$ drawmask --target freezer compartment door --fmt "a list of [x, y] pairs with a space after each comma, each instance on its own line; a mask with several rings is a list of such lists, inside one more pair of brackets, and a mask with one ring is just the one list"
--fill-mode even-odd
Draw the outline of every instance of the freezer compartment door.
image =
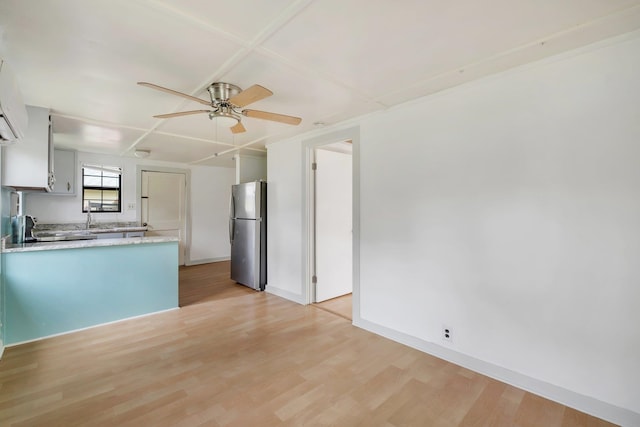
[[261, 189], [263, 183], [259, 182], [249, 182], [251, 183], [240, 184], [232, 186], [232, 197], [230, 213], [232, 217], [242, 219], [257, 219], [261, 217], [262, 192]]
[[255, 220], [241, 220], [237, 219], [232, 221], [231, 264], [231, 279], [239, 283], [257, 290], [264, 290], [264, 281], [261, 272], [262, 262], [260, 238], [261, 234], [261, 221]]

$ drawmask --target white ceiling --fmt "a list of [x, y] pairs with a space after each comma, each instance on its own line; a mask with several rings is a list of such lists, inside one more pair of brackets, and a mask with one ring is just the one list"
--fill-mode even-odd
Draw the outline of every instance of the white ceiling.
[[[246, 147], [242, 153], [264, 155], [265, 144], [314, 129], [314, 121], [331, 124], [379, 110], [547, 56], [640, 28], [640, 0], [463, 0], [453, 1], [419, 0], [83, 0], [0, 0], [0, 54], [17, 73], [26, 104], [52, 108], [55, 146], [93, 152], [132, 156], [135, 148], [151, 149], [151, 159], [229, 166], [234, 147]], [[234, 135], [226, 128], [218, 128], [205, 114], [158, 120], [151, 115], [203, 108], [201, 104], [136, 85], [138, 81], [150, 82], [208, 100], [207, 85], [222, 80], [245, 88], [257, 83], [272, 90], [274, 95], [249, 107], [302, 117], [299, 127], [244, 117], [246, 133]]]

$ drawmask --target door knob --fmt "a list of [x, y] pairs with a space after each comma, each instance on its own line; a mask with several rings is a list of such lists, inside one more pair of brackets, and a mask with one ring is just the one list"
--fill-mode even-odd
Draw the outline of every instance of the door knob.
[[143, 225], [141, 226], [145, 226], [145, 228], [148, 224], [145, 222], [141, 224]]

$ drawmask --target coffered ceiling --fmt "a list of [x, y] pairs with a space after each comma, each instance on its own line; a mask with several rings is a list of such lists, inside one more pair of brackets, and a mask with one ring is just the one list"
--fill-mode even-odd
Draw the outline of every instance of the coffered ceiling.
[[[313, 129], [318, 121], [330, 125], [452, 87], [459, 84], [593, 42], [640, 28], [640, 0], [483, 0], [438, 1], [434, 0], [232, 0], [0, 0], [0, 54], [16, 72], [26, 103], [52, 108], [55, 146], [131, 157], [135, 148], [151, 150], [151, 159], [228, 166], [235, 151], [264, 156], [264, 145]], [[204, 108], [201, 104], [135, 84], [143, 80], [208, 100], [207, 85], [220, 80], [245, 88], [258, 83], [275, 93], [249, 107], [303, 118], [298, 127], [243, 116], [246, 133], [234, 134], [202, 114], [159, 120], [152, 115]]]

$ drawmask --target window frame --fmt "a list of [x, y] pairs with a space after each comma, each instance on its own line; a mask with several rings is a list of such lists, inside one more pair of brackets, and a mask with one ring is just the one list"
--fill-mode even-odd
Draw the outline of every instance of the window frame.
[[[122, 168], [117, 166], [107, 166], [88, 164], [83, 164], [81, 169], [82, 175], [82, 189], [81, 208], [83, 213], [122, 213]], [[85, 209], [86, 194], [86, 190], [99, 191], [101, 197], [100, 201], [101, 209], [97, 210], [91, 209], [90, 203]], [[106, 191], [111, 192], [116, 191], [118, 196], [117, 203], [117, 210], [104, 210], [104, 192]], [[109, 178], [116, 179], [112, 176], [104, 176], [105, 173], [117, 174], [118, 183], [116, 187], [104, 186], [104, 179]], [[100, 186], [92, 185], [85, 185], [85, 177], [99, 177], [101, 185]], [[85, 174], [85, 169], [91, 169], [100, 171], [100, 175]]]

